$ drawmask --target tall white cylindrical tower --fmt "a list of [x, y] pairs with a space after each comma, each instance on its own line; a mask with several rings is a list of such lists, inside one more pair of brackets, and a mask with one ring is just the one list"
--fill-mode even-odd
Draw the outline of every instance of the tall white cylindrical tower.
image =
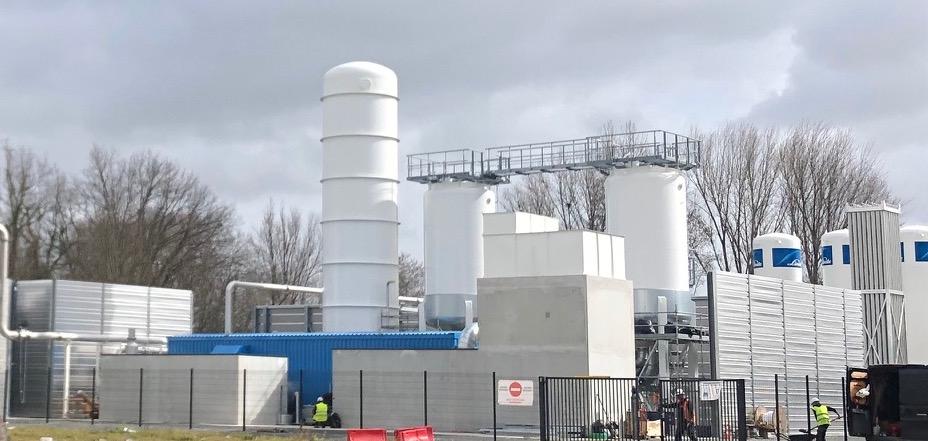
[[900, 232], [900, 237], [903, 255], [902, 270], [903, 291], [905, 298], [908, 350], [908, 363], [928, 364], [928, 344], [925, 339], [928, 334], [928, 320], [923, 319], [928, 315], [928, 226], [919, 225], [901, 227]]
[[792, 235], [781, 233], [769, 233], [757, 237], [752, 241], [754, 275], [770, 277], [799, 282], [803, 282], [803, 259], [800, 239]]
[[826, 232], [821, 239], [822, 248], [821, 251], [821, 269], [823, 284], [826, 286], [848, 289], [852, 289], [850, 240], [849, 231], [845, 229]]
[[605, 183], [607, 218], [607, 233], [625, 237], [626, 277], [633, 282], [636, 312], [657, 312], [658, 296], [667, 297], [669, 311], [691, 312], [695, 309], [689, 293], [688, 248], [687, 234], [686, 183], [682, 172], [675, 169], [651, 166], [642, 166], [613, 170]]
[[398, 89], [396, 73], [386, 67], [368, 62], [350, 62], [332, 68], [325, 74], [322, 99], [323, 115], [323, 164], [322, 183], [323, 191], [322, 224], [324, 293], [322, 302], [324, 330], [328, 332], [367, 331], [381, 331], [384, 308], [397, 306], [398, 250], [397, 189], [398, 181]]
[[477, 291], [476, 282], [484, 273], [483, 240], [483, 214], [495, 212], [496, 201], [495, 195], [486, 185], [470, 182], [438, 182], [430, 185], [424, 196], [424, 252], [426, 292], [424, 306], [426, 324], [429, 328], [447, 330], [462, 330], [465, 324], [465, 301], [474, 301], [474, 310], [476, 310]]

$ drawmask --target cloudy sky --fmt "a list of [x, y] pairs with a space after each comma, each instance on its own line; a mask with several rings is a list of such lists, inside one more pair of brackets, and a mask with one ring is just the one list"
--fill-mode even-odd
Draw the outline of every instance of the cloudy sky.
[[[310, 211], [320, 210], [320, 78], [328, 68], [347, 61], [368, 60], [388, 65], [400, 75], [401, 154], [425, 151], [581, 137], [598, 133], [604, 121], [636, 121], [638, 126], [682, 132], [740, 119], [784, 127], [805, 120], [821, 120], [852, 129], [861, 141], [871, 143], [885, 167], [892, 188], [903, 201], [906, 222], [928, 223], [928, 8], [926, 1], [867, 2], [581, 2], [468, 2], [342, 1], [0, 2], [0, 139], [40, 151], [67, 172], [84, 168], [88, 152], [94, 143], [123, 153], [152, 148], [194, 171], [225, 200], [235, 204], [244, 224], [252, 223], [270, 198]], [[405, 182], [400, 187], [402, 249], [421, 256], [421, 185]]]

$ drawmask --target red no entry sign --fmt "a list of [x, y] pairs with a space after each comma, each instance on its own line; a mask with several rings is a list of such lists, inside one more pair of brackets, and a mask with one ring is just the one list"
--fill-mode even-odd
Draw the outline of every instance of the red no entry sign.
[[497, 401], [499, 405], [510, 406], [532, 406], [534, 398], [534, 386], [532, 380], [499, 380], [497, 387]]

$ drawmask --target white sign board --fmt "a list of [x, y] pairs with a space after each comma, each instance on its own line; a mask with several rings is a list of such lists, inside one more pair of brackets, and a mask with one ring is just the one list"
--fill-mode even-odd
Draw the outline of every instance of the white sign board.
[[715, 401], [719, 400], [721, 394], [722, 386], [722, 381], [702, 381], [699, 383], [700, 387], [700, 401]]
[[499, 405], [508, 406], [532, 406], [534, 401], [534, 388], [533, 381], [529, 380], [499, 380], [497, 387], [497, 401]]

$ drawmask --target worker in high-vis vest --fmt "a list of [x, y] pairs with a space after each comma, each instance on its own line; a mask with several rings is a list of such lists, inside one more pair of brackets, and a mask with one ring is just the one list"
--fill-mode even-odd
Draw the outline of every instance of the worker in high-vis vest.
[[816, 440], [819, 441], [825, 441], [827, 430], [831, 422], [831, 418], [829, 412], [833, 412], [840, 417], [840, 415], [835, 408], [828, 406], [822, 405], [818, 398], [814, 398], [811, 404], [811, 411], [815, 418], [817, 427]]
[[322, 397], [318, 397], [314, 406], [314, 410], [312, 418], [314, 427], [324, 427], [327, 425], [329, 417], [328, 409], [328, 405], [324, 401]]

